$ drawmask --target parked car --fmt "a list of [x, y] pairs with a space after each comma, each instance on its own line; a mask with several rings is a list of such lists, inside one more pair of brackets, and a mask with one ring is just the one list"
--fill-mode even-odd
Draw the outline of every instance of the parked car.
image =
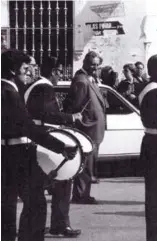
[[[121, 95], [117, 91], [110, 87], [105, 85], [99, 84], [102, 94], [104, 97], [107, 106], [106, 113], [106, 126], [105, 135], [103, 141], [100, 146], [98, 160], [98, 162], [116, 161], [120, 161], [129, 159], [138, 159], [139, 157], [142, 138], [144, 134], [144, 128], [141, 121], [140, 114], [139, 110], [128, 101]], [[60, 103], [60, 107], [62, 110], [62, 102], [67, 94], [70, 86], [70, 82], [65, 82], [63, 81], [58, 83], [58, 86], [55, 86], [55, 91]]]

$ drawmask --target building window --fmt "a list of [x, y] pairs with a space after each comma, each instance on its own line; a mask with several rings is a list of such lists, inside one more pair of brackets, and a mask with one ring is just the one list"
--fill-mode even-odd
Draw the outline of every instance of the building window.
[[64, 75], [64, 79], [69, 78], [72, 73], [73, 51], [73, 1], [9, 1], [10, 27], [10, 47], [22, 50], [27, 53], [35, 57], [38, 64], [42, 64], [43, 57], [44, 55], [53, 56], [57, 57], [60, 64], [63, 68]]

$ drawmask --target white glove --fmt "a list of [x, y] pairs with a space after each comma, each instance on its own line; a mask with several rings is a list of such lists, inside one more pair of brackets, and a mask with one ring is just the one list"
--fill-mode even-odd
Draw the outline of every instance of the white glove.
[[73, 117], [73, 122], [75, 122], [77, 120], [82, 121], [83, 116], [82, 115], [80, 112], [78, 113], [76, 113], [72, 115]]

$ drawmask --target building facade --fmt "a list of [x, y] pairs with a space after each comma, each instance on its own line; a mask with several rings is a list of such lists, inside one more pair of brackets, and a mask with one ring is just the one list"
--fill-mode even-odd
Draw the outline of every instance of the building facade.
[[91, 1], [87, 0], [63, 1], [9, 1], [1, 0], [1, 31], [3, 46], [4, 49], [10, 47], [20, 49], [34, 56], [39, 64], [41, 63], [44, 55], [50, 55], [58, 57], [60, 63], [64, 69], [64, 76], [68, 76], [72, 75], [72, 67], [74, 72], [82, 66], [82, 61], [85, 55], [89, 50], [93, 50], [99, 52], [103, 59], [103, 66], [107, 65], [111, 65], [115, 70], [121, 74], [122, 66], [126, 63], [133, 63], [137, 61], [141, 61], [145, 64], [150, 55], [157, 53], [157, 2], [154, 0], [111, 0]]

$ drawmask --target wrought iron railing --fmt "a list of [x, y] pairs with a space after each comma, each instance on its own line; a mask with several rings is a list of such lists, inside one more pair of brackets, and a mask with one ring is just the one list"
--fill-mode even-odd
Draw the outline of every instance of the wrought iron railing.
[[56, 56], [59, 62], [63, 67], [63, 71], [64, 79], [68, 79], [72, 76], [73, 42], [73, 1], [41, 1], [28, 1], [9, 1], [10, 21], [10, 44], [11, 48], [19, 49], [35, 57], [39, 65], [42, 63], [44, 55], [52, 56]]

